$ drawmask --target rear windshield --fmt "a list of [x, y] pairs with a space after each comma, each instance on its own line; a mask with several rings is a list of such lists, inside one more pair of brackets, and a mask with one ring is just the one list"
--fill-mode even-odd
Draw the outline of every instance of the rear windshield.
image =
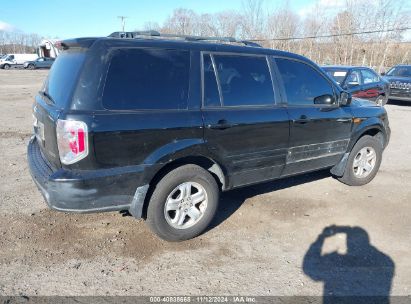
[[329, 69], [323, 69], [326, 73], [334, 79], [338, 84], [342, 84], [342, 83], [346, 77], [347, 73], [347, 70]]
[[85, 58], [85, 52], [68, 51], [60, 53], [60, 54], [53, 64], [48, 76], [44, 84], [43, 90], [48, 96], [52, 103], [53, 103], [59, 108], [64, 108], [66, 107], [73, 92], [81, 68]]

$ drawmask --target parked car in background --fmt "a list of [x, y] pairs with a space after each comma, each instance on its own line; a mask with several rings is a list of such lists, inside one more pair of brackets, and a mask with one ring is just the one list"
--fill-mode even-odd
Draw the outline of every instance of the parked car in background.
[[385, 74], [383, 72], [384, 79], [388, 81], [390, 85], [390, 90], [389, 99], [398, 100], [411, 101], [411, 65], [398, 65], [393, 67]]
[[388, 99], [390, 89], [388, 81], [379, 76], [375, 71], [367, 67], [355, 66], [324, 66], [323, 70], [330, 76], [345, 90], [351, 93], [353, 97], [366, 99], [372, 101], [381, 106], [385, 105]]
[[24, 68], [27, 69], [36, 69], [47, 68], [45, 69], [51, 68], [51, 67], [55, 60], [55, 58], [48, 58], [40, 57], [35, 60], [31, 61], [26, 61], [23, 65]]
[[368, 184], [376, 175], [390, 137], [390, 129], [386, 109], [366, 100], [353, 99], [313, 62], [299, 55], [260, 47], [254, 43], [228, 39], [240, 45], [228, 45], [225, 38], [178, 36], [173, 39], [156, 32], [130, 33], [121, 32], [100, 38], [83, 38], [61, 41], [62, 49], [33, 105], [34, 133], [28, 146], [28, 163], [34, 180], [49, 206], [56, 210], [70, 212], [95, 212], [128, 210], [135, 218], [145, 218], [151, 229], [163, 239], [174, 241], [195, 237], [205, 230], [216, 214], [220, 192], [248, 185], [327, 168], [342, 182], [354, 186]]
[[39, 57], [38, 56], [37, 54], [7, 54], [0, 59], [0, 68], [5, 69], [9, 69], [13, 67], [23, 66], [23, 65], [26, 61], [35, 60]]

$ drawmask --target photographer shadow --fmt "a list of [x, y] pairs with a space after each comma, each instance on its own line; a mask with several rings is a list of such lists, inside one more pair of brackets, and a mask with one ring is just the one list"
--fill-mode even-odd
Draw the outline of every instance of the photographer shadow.
[[[331, 226], [325, 228], [314, 243], [310, 247], [305, 256], [303, 262], [303, 269], [305, 274], [315, 281], [322, 281], [324, 284], [323, 303], [390, 303], [389, 299], [393, 276], [394, 276], [395, 264], [391, 258], [370, 244], [369, 235], [362, 227]], [[341, 254], [337, 252], [322, 255], [321, 252], [324, 242], [327, 238], [340, 233], [346, 234], [347, 249], [346, 254]]]

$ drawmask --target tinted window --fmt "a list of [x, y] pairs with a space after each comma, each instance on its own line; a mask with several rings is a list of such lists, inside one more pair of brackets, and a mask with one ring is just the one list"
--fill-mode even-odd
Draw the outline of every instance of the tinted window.
[[65, 107], [73, 91], [77, 81], [78, 75], [85, 58], [85, 53], [81, 52], [66, 52], [61, 53], [53, 64], [43, 88], [53, 100], [57, 107], [61, 108]]
[[330, 76], [334, 78], [335, 81], [339, 84], [340, 84], [343, 82], [347, 75], [347, 70], [330, 69], [326, 68], [325, 67], [325, 72]]
[[111, 109], [125, 110], [132, 109], [187, 109], [187, 103], [189, 84], [189, 76], [190, 58], [189, 51], [150, 49], [124, 49], [115, 51], [112, 57], [106, 80], [103, 96], [103, 103], [106, 108]]
[[411, 77], [411, 66], [398, 66], [393, 68], [386, 74], [389, 76], [409, 77]]
[[313, 105], [315, 98], [325, 95], [330, 95], [334, 96], [333, 89], [330, 83], [318, 72], [315, 69], [308, 65], [297, 61], [284, 59], [276, 59], [277, 65], [283, 80], [284, 86], [286, 92], [288, 104], [295, 105]]
[[361, 85], [362, 83], [362, 77], [361, 79], [360, 71], [356, 70], [352, 70], [354, 71], [351, 71], [347, 78], [346, 83], [346, 84], [351, 85], [356, 85], [354, 84]]
[[369, 70], [363, 69], [362, 68], [361, 72], [363, 80], [364, 85], [365, 84], [378, 82], [379, 80], [379, 78], [377, 74]]
[[204, 106], [208, 107], [213, 106], [220, 106], [220, 100], [218, 88], [216, 79], [214, 69], [211, 58], [209, 54], [205, 55], [204, 55], [203, 59], [204, 63]]
[[265, 57], [240, 56], [222, 55], [214, 55], [215, 62], [222, 92], [223, 104], [225, 106], [258, 105], [267, 105], [274, 104], [274, 95], [272, 82], [267, 62]]

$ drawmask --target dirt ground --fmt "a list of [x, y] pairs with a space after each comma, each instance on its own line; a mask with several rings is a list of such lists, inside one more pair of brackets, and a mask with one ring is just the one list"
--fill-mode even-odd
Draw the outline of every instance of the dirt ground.
[[[143, 222], [117, 212], [85, 215], [60, 213], [49, 210], [31, 179], [26, 160], [26, 148], [32, 129], [31, 104], [48, 71], [0, 70], [0, 295], [253, 295], [285, 295], [360, 294], [411, 295], [411, 106], [401, 103], [387, 105], [392, 131], [391, 143], [385, 152], [379, 174], [370, 184], [362, 187], [349, 187], [340, 183], [324, 171], [232, 191], [223, 195], [217, 218], [208, 232], [193, 240], [180, 243], [163, 242], [152, 235]], [[339, 233], [322, 241], [321, 232], [330, 225], [339, 225], [333, 231]]]

